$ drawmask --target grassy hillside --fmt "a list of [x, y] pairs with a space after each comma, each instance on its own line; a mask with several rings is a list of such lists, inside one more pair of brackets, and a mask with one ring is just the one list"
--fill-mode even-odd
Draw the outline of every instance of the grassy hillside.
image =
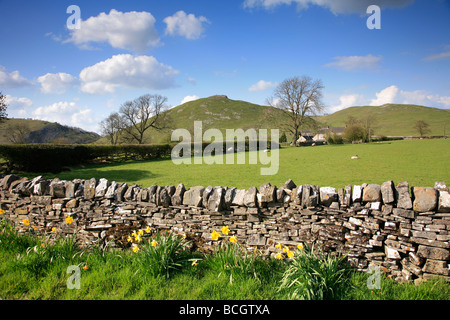
[[[171, 134], [174, 129], [186, 129], [193, 132], [194, 125], [194, 121], [202, 121], [203, 128], [203, 132], [210, 128], [215, 128], [221, 130], [224, 136], [226, 129], [235, 129], [239, 128], [246, 130], [250, 128], [261, 129], [279, 128], [273, 118], [269, 119], [269, 112], [275, 112], [277, 122], [285, 117], [280, 110], [275, 109], [271, 107], [258, 105], [243, 101], [236, 100], [232, 100], [223, 95], [217, 95], [206, 98], [203, 98], [182, 104], [167, 111], [167, 113], [170, 118], [170, 129], [161, 131], [151, 128], [146, 132], [144, 141], [151, 144], [166, 143], [170, 142]], [[97, 143], [108, 143], [107, 139], [102, 138]]]
[[442, 136], [444, 133], [444, 125], [446, 125], [446, 134], [450, 135], [450, 110], [427, 107], [415, 105], [389, 104], [379, 106], [367, 106], [351, 107], [326, 116], [317, 117], [318, 121], [334, 126], [344, 126], [347, 119], [351, 116], [358, 118], [366, 114], [371, 113], [376, 116], [377, 122], [375, 133], [376, 135], [395, 136], [418, 136], [417, 132], [413, 127], [417, 120], [423, 120], [427, 122], [431, 131], [428, 135]]
[[97, 134], [92, 132], [88, 132], [79, 128], [75, 128], [62, 125], [58, 123], [54, 123], [46, 121], [27, 119], [8, 119], [0, 123], [0, 144], [8, 144], [12, 142], [7, 138], [13, 128], [18, 128], [16, 127], [24, 128], [27, 133], [25, 140], [26, 143], [56, 143], [79, 144], [86, 144], [95, 142], [101, 137]]
[[[280, 136], [284, 130], [288, 136], [288, 141], [292, 141], [284, 125], [290, 121], [282, 111], [272, 107], [263, 106], [243, 101], [230, 99], [222, 94], [200, 99], [182, 104], [167, 111], [170, 118], [169, 128], [163, 131], [150, 128], [145, 134], [144, 143], [157, 144], [170, 142], [171, 134], [174, 129], [181, 128], [187, 129], [193, 132], [194, 121], [202, 121], [204, 131], [210, 128], [216, 128], [221, 130], [225, 137], [225, 130], [241, 128], [245, 130], [250, 128], [261, 129], [280, 128]], [[388, 104], [381, 106], [374, 106], [352, 107], [339, 111], [330, 115], [319, 116], [313, 118], [319, 123], [319, 127], [324, 127], [328, 125], [332, 127], [342, 127], [350, 115], [356, 118], [371, 113], [376, 116], [377, 122], [374, 135], [383, 136], [419, 136], [413, 127], [417, 120], [423, 120], [429, 123], [431, 131], [428, 135], [444, 135], [444, 125], [447, 125], [446, 135], [450, 135], [450, 110], [413, 105], [404, 105]], [[97, 143], [108, 144], [108, 139], [102, 137]], [[304, 125], [301, 130], [311, 129]]]

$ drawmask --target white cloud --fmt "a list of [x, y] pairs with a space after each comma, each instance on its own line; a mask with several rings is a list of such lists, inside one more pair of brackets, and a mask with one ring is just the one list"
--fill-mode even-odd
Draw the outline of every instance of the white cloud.
[[74, 102], [70, 102], [60, 101], [47, 106], [38, 107], [31, 113], [33, 118], [53, 122], [57, 122], [64, 125], [72, 126], [77, 127], [81, 127], [87, 130], [88, 127], [92, 126], [93, 121], [91, 117], [92, 111], [88, 108], [82, 108]]
[[446, 59], [450, 58], [450, 51], [446, 51], [438, 54], [430, 55], [424, 58], [423, 60], [428, 61], [437, 60]]
[[339, 98], [339, 104], [331, 106], [329, 109], [330, 112], [335, 112], [349, 107], [369, 105], [372, 106], [380, 106], [386, 104], [410, 104], [441, 108], [450, 108], [450, 96], [442, 96], [428, 91], [422, 90], [409, 91], [401, 90], [397, 85], [392, 85], [385, 88], [380, 91], [375, 93], [376, 98], [372, 99], [367, 99], [364, 95], [355, 93], [341, 95]]
[[40, 77], [36, 80], [41, 84], [41, 92], [46, 93], [55, 93], [60, 94], [64, 93], [71, 88], [78, 82], [76, 78], [69, 74], [65, 73], [48, 73]]
[[28, 98], [24, 97], [16, 97], [6, 94], [5, 97], [5, 101], [8, 107], [8, 109], [18, 109], [26, 107], [30, 107], [32, 105], [32, 101]]
[[81, 91], [86, 93], [95, 94], [114, 93], [118, 87], [148, 89], [155, 90], [171, 88], [175, 86], [175, 77], [179, 72], [171, 67], [158, 62], [153, 56], [133, 56], [129, 54], [120, 54], [86, 68], [81, 71], [79, 76], [81, 83]]
[[370, 103], [371, 106], [377, 106], [390, 103], [394, 103], [396, 101], [398, 93], [399, 93], [399, 89], [396, 85], [392, 85], [376, 93], [376, 99], [372, 99]]
[[186, 14], [184, 11], [180, 10], [172, 16], [167, 17], [163, 20], [166, 24], [166, 29], [165, 33], [173, 36], [177, 35], [185, 37], [188, 39], [192, 40], [200, 38], [204, 30], [203, 23], [209, 23], [207, 18], [202, 16], [198, 17], [192, 14]]
[[359, 94], [346, 94], [348, 95], [343, 95], [339, 97], [340, 104], [329, 108], [329, 111], [333, 113], [338, 111], [341, 110], [348, 108], [348, 107], [359, 106], [367, 104], [367, 100], [363, 95]]
[[187, 95], [189, 96], [185, 96], [180, 103], [180, 105], [188, 102], [200, 99], [200, 97], [196, 95]]
[[370, 54], [364, 56], [340, 56], [333, 58], [335, 61], [324, 65], [327, 67], [333, 67], [342, 70], [347, 71], [370, 70], [375, 70], [379, 68], [379, 63], [381, 59], [381, 56], [374, 56]]
[[334, 0], [245, 0], [243, 5], [246, 8], [262, 7], [266, 9], [272, 9], [280, 5], [287, 5], [296, 4], [298, 10], [302, 10], [306, 9], [311, 5], [316, 5], [329, 10], [334, 14], [346, 14], [355, 13], [365, 15], [367, 7], [373, 4], [379, 5], [381, 9], [389, 8], [402, 7], [412, 4], [415, 0], [399, 0], [395, 1], [389, 0], [380, 0], [376, 1], [370, 0], [342, 0], [338, 1]]
[[89, 43], [94, 42], [106, 42], [115, 48], [126, 49], [138, 52], [142, 52], [156, 46], [160, 45], [160, 38], [154, 26], [155, 19], [150, 12], [139, 12], [133, 11], [124, 13], [113, 9], [108, 14], [103, 12], [95, 17], [91, 17], [86, 20], [82, 21], [79, 29], [75, 29], [71, 31], [71, 37], [65, 42], [72, 42], [83, 48], [89, 48]]
[[0, 85], [1, 87], [10, 88], [17, 88], [32, 85], [32, 83], [28, 80], [20, 75], [19, 71], [17, 71], [7, 72], [5, 67], [4, 67], [0, 65]]
[[275, 87], [278, 85], [278, 84], [279, 83], [267, 81], [261, 80], [254, 84], [247, 89], [251, 92], [260, 91], [268, 90], [267, 89]]

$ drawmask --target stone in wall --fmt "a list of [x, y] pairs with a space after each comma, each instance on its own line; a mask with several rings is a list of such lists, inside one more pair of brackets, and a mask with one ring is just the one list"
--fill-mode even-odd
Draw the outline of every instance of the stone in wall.
[[246, 192], [244, 196], [244, 205], [250, 208], [256, 208], [257, 206], [257, 193], [258, 191], [256, 187], [250, 187]]
[[409, 191], [409, 183], [405, 181], [404, 181], [397, 184], [395, 192], [397, 201], [397, 206], [398, 208], [407, 209], [412, 209], [412, 202], [411, 197]]
[[436, 208], [437, 204], [437, 192], [434, 188], [428, 187], [414, 187], [413, 190], [414, 199], [413, 206], [413, 210], [417, 212], [425, 212], [432, 211]]
[[[338, 201], [338, 195], [335, 188], [331, 187], [321, 187], [319, 188], [320, 196], [320, 204], [327, 206], [329, 206], [334, 202]], [[342, 197], [343, 195], [343, 188], [342, 190]]]
[[224, 194], [225, 192], [223, 187], [217, 186], [216, 188], [215, 186], [208, 200], [207, 205], [207, 209], [211, 211], [221, 212], [224, 208]]
[[103, 178], [101, 178], [98, 183], [98, 184], [95, 189], [95, 197], [100, 198], [105, 196], [107, 190], [110, 185], [110, 183], [107, 179]]
[[386, 204], [390, 204], [394, 202], [395, 200], [395, 195], [394, 188], [395, 188], [394, 184], [392, 180], [382, 183], [381, 187], [382, 201]]
[[95, 178], [91, 178], [90, 180], [86, 180], [84, 184], [84, 197], [87, 201], [88, 200], [94, 199], [95, 195], [95, 190], [97, 183], [97, 179]]
[[185, 193], [184, 191], [183, 200], [183, 205], [198, 207], [201, 207], [203, 202], [203, 194], [205, 190], [206, 189], [202, 186], [197, 186], [189, 188]]
[[183, 202], [183, 198], [184, 194], [186, 191], [184, 184], [180, 183], [177, 187], [173, 196], [172, 197], [172, 203], [174, 206], [178, 206], [182, 204]]
[[374, 184], [368, 184], [363, 190], [362, 202], [380, 202], [381, 200], [381, 189], [380, 185]]

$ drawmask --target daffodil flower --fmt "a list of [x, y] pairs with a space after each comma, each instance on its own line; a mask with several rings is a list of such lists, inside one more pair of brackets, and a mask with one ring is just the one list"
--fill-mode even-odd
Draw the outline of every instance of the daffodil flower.
[[73, 221], [73, 217], [69, 216], [65, 219], [65, 221], [67, 224], [71, 224]]
[[277, 249], [281, 249], [282, 247], [283, 246], [279, 243], [274, 247]]
[[220, 236], [220, 234], [216, 231], [214, 229], [211, 235], [211, 239], [213, 240], [217, 240]]
[[128, 236], [127, 240], [128, 242], [132, 242], [133, 241], [131, 236]]
[[196, 260], [195, 259], [192, 263], [192, 266], [197, 266], [198, 265], [198, 261]]
[[30, 221], [28, 219], [24, 219], [23, 222], [23, 224], [28, 226], [29, 224], [30, 226]]
[[151, 243], [152, 246], [154, 247], [158, 246], [158, 242], [155, 240], [154, 239]]
[[303, 250], [304, 246], [303, 248], [303, 243], [302, 245], [301, 243], [297, 245], [297, 247], [299, 250]]
[[236, 243], [237, 241], [237, 237], [233, 235], [233, 236], [229, 238], [229, 241], [233, 243]]
[[287, 253], [288, 258], [292, 258], [294, 255], [294, 253], [292, 251], [288, 250]]
[[4, 214], [6, 212], [2, 209], [0, 209], [0, 214]]
[[144, 232], [141, 228], [138, 232], [138, 236], [139, 234], [140, 236], [144, 234]]
[[228, 234], [230, 230], [229, 230], [228, 226], [225, 226], [221, 228], [221, 231], [223, 235], [227, 235]]
[[136, 253], [137, 252], [139, 251], [139, 247], [135, 244], [133, 244], [132, 249], [132, 251]]
[[151, 231], [150, 227], [148, 225], [147, 228], [144, 230], [146, 233], [150, 233]]
[[281, 260], [283, 259], [283, 255], [280, 253], [278, 253], [275, 257], [276, 259]]

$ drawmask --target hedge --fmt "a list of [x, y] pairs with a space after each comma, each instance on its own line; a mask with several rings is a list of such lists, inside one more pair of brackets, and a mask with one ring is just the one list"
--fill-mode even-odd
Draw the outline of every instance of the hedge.
[[[172, 149], [177, 143], [157, 145], [66, 145], [44, 144], [4, 145], [0, 145], [0, 156], [3, 160], [8, 172], [15, 170], [30, 172], [49, 172], [56, 173], [60, 172], [66, 167], [101, 161], [105, 162], [115, 162], [131, 160], [146, 160], [170, 158]], [[202, 150], [211, 143], [202, 143]], [[248, 140], [245, 145], [245, 149], [248, 150], [249, 145]], [[225, 153], [226, 142], [223, 142], [223, 149]], [[192, 144], [191, 149], [193, 153], [194, 148]], [[235, 142], [235, 150], [237, 150], [237, 146]], [[270, 140], [267, 145], [270, 147]]]

